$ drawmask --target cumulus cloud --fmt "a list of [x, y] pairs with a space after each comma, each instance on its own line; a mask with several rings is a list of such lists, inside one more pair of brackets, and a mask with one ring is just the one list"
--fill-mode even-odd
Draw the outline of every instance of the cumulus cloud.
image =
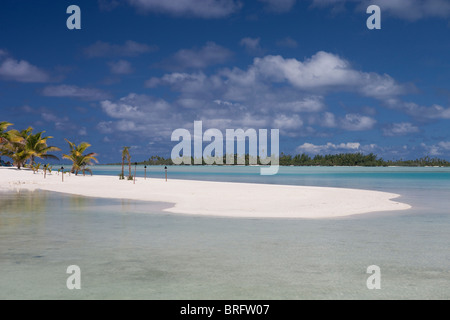
[[173, 0], [169, 1], [153, 0], [128, 0], [129, 4], [135, 7], [142, 12], [146, 12], [161, 13], [176, 16], [186, 16], [210, 19], [215, 18], [224, 18], [239, 10], [241, 6], [240, 1], [230, 0]]
[[388, 125], [384, 128], [383, 129], [383, 134], [386, 136], [400, 136], [419, 132], [419, 128], [410, 123], [407, 123], [404, 122], [400, 123], [395, 123]]
[[99, 41], [84, 49], [84, 53], [88, 58], [107, 57], [123, 57], [134, 57], [146, 53], [152, 52], [158, 49], [156, 46], [150, 46], [146, 44], [142, 44], [134, 41], [128, 40], [122, 45], [114, 44], [106, 43], [108, 42]]
[[303, 62], [296, 59], [286, 59], [281, 56], [267, 56], [263, 58], [256, 58], [253, 67], [259, 74], [276, 82], [287, 82], [296, 87], [305, 90], [328, 91], [335, 89], [355, 91], [365, 96], [381, 99], [391, 98], [403, 93], [406, 89], [397, 83], [393, 78], [386, 74], [382, 75], [375, 73], [362, 72], [352, 68], [349, 62], [334, 54], [321, 51]]
[[0, 50], [0, 78], [4, 80], [28, 83], [38, 83], [49, 82], [50, 78], [49, 74], [45, 71], [31, 64], [27, 61], [23, 60], [17, 60], [9, 57], [7, 51]]
[[[286, 59], [280, 56], [266, 56], [262, 58], [255, 58], [253, 63], [245, 70], [237, 68], [221, 70], [218, 74], [209, 77], [208, 82], [217, 87], [220, 82], [223, 87], [228, 89], [230, 98], [239, 99], [240, 96], [247, 97], [249, 89], [253, 91], [257, 88], [266, 90], [268, 84], [283, 84], [289, 87], [301, 90], [305, 92], [316, 92], [321, 95], [334, 91], [352, 91], [365, 96], [383, 100], [388, 99], [394, 99], [399, 95], [405, 92], [405, 88], [388, 75], [383, 75], [359, 71], [352, 68], [349, 62], [333, 54], [321, 51], [302, 62], [296, 59]], [[187, 74], [176, 73], [166, 75], [159, 79], [154, 78], [147, 82], [148, 87], [164, 83], [174, 85], [181, 83], [186, 84], [186, 82], [193, 83], [205, 82], [206, 75], [202, 74]], [[202, 90], [208, 89], [202, 86]]]
[[[348, 131], [361, 131], [373, 129], [377, 122], [373, 115], [354, 112], [339, 116], [328, 110], [325, 103], [326, 95], [336, 92], [348, 92], [365, 97], [374, 98], [384, 103], [393, 100], [399, 100], [399, 96], [406, 91], [405, 86], [398, 83], [389, 75], [366, 72], [354, 69], [348, 61], [334, 54], [323, 52], [319, 52], [311, 57], [302, 61], [295, 59], [287, 59], [280, 56], [268, 56], [257, 58], [246, 68], [223, 68], [210, 74], [203, 71], [191, 72], [178, 72], [168, 73], [160, 77], [153, 77], [146, 81], [146, 87], [155, 88], [167, 85], [175, 95], [173, 105], [186, 109], [199, 110], [199, 116], [212, 119], [233, 119], [234, 123], [243, 124], [244, 115], [248, 115], [264, 121], [266, 125], [274, 125], [282, 127], [287, 136], [300, 136], [318, 134], [312, 126], [327, 128], [337, 128]], [[286, 125], [281, 125], [282, 119], [286, 120]]]
[[183, 125], [184, 121], [180, 113], [170, 104], [162, 99], [156, 98], [149, 96], [132, 93], [116, 101], [108, 100], [101, 101], [100, 105], [104, 113], [114, 120], [103, 121], [98, 124], [97, 128], [100, 132], [105, 134], [121, 132], [134, 132], [142, 135], [146, 137], [151, 136], [159, 137], [163, 136], [170, 138], [171, 131], [178, 126]]
[[43, 89], [42, 95], [50, 97], [63, 97], [76, 98], [84, 100], [100, 100], [109, 98], [110, 96], [109, 94], [101, 90], [93, 88], [82, 88], [77, 86], [71, 85], [58, 85], [56, 86], [48, 86]]
[[180, 50], [170, 57], [159, 64], [162, 67], [171, 70], [198, 69], [202, 69], [213, 65], [222, 64], [229, 60], [233, 54], [230, 50], [213, 42], [207, 42], [202, 48], [184, 49]]
[[124, 119], [134, 119], [132, 120], [140, 119], [151, 116], [156, 117], [170, 110], [170, 105], [165, 101], [161, 99], [158, 99], [143, 95], [131, 94], [122, 98], [115, 102], [108, 100], [101, 101], [101, 106], [104, 112], [113, 118]]

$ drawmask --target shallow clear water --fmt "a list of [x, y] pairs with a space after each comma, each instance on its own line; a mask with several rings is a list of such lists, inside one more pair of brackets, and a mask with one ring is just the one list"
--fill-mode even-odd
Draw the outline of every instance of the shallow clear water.
[[[336, 219], [313, 220], [301, 219], [229, 219], [169, 214], [162, 212], [166, 204], [89, 198], [38, 191], [0, 195], [0, 299], [260, 299], [450, 299], [450, 223], [449, 170], [436, 168], [413, 169], [395, 168], [309, 168], [288, 168], [268, 181], [255, 174], [257, 168], [222, 168], [202, 171], [205, 176], [227, 181], [241, 177], [241, 181], [267, 183], [308, 184], [393, 191], [402, 195], [401, 200], [415, 206], [409, 211], [377, 213]], [[366, 288], [367, 268], [370, 264], [381, 267], [381, 290], [370, 290]], [[81, 269], [81, 290], [68, 290], [66, 285], [68, 265], [78, 265]], [[190, 178], [199, 176], [198, 168], [170, 168], [169, 178]], [[181, 170], [176, 177], [175, 169]]]

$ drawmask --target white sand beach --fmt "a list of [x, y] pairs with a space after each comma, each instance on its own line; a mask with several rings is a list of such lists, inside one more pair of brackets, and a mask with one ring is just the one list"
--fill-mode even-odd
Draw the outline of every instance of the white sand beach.
[[115, 176], [86, 176], [64, 175], [64, 183], [60, 174], [53, 172], [44, 179], [43, 172], [33, 174], [31, 170], [1, 167], [0, 172], [0, 191], [44, 190], [92, 197], [166, 202], [174, 205], [164, 211], [174, 213], [229, 217], [262, 218], [330, 218], [347, 216], [366, 213], [410, 209], [410, 205], [394, 201], [399, 195], [390, 193], [355, 189], [275, 185], [182, 180], [146, 179], [138, 177], [135, 184], [131, 181], [120, 180]]

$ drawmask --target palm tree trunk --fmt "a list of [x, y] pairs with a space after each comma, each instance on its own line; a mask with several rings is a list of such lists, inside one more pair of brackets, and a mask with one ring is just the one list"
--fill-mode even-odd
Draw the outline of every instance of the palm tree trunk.
[[125, 158], [123, 156], [122, 159], [122, 172], [121, 176], [124, 177], [124, 162]]
[[131, 163], [130, 159], [131, 161], [130, 157], [128, 160], [129, 168], [129, 177], [131, 177]]
[[31, 156], [30, 159], [30, 167], [32, 167], [33, 166], [35, 161], [34, 160], [34, 156]]

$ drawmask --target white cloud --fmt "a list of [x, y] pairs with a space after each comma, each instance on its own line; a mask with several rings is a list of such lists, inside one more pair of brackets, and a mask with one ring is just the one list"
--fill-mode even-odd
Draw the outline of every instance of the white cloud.
[[109, 134], [114, 132], [113, 127], [113, 122], [111, 121], [103, 121], [97, 124], [97, 129], [102, 133]]
[[442, 141], [438, 143], [433, 145], [428, 145], [424, 143], [421, 143], [421, 145], [426, 151], [429, 155], [434, 156], [439, 156], [445, 154], [449, 154], [450, 150], [450, 141]]
[[404, 102], [397, 99], [390, 99], [386, 101], [387, 106], [404, 111], [406, 113], [414, 117], [418, 120], [425, 120], [446, 119], [450, 119], [450, 108], [445, 108], [439, 105], [435, 104], [429, 107], [425, 106], [422, 106], [412, 102]]
[[382, 99], [396, 96], [404, 92], [404, 88], [398, 84], [388, 75], [381, 75], [374, 73], [361, 72], [352, 68], [349, 62], [336, 55], [321, 51], [303, 62], [293, 59], [286, 59], [280, 56], [267, 56], [263, 58], [255, 58], [253, 68], [261, 75], [275, 82], [287, 82], [300, 89], [306, 90], [329, 91], [335, 89], [354, 91], [366, 96]]
[[438, 145], [438, 146], [447, 151], [450, 151], [450, 141], [441, 141], [443, 142], [439, 142]]
[[383, 13], [386, 12], [388, 15], [411, 21], [427, 18], [445, 18], [450, 17], [450, 2], [446, 0], [362, 0], [313, 0], [313, 5], [325, 7], [326, 6], [341, 6], [346, 3], [356, 3], [358, 10], [366, 12], [365, 11], [369, 5], [379, 5]]
[[137, 56], [141, 54], [152, 52], [158, 49], [157, 47], [139, 43], [129, 40], [122, 45], [112, 44], [106, 42], [98, 41], [90, 46], [84, 49], [84, 53], [88, 58], [105, 57], [121, 56], [132, 57]]
[[376, 123], [376, 120], [370, 117], [357, 114], [347, 114], [344, 118], [340, 119], [340, 125], [343, 129], [351, 131], [360, 131], [369, 130], [373, 128]]
[[61, 131], [66, 131], [64, 132], [70, 131], [74, 132], [78, 130], [78, 134], [79, 134], [81, 129], [79, 129], [77, 125], [66, 116], [62, 117], [60, 117], [50, 112], [42, 112], [41, 116], [43, 120], [52, 124], [56, 127], [54, 128]]
[[334, 114], [330, 112], [326, 112], [321, 120], [321, 125], [324, 127], [330, 128], [334, 128], [337, 126], [337, 122], [336, 118]]
[[213, 65], [222, 64], [229, 60], [233, 54], [231, 51], [213, 42], [207, 42], [202, 48], [184, 49], [180, 50], [171, 57], [160, 63], [160, 66], [169, 69], [183, 70], [186, 69], [202, 69]]
[[319, 126], [325, 128], [337, 128], [348, 131], [363, 131], [373, 129], [377, 121], [373, 118], [368, 116], [357, 114], [351, 113], [341, 117], [327, 111], [323, 113], [315, 113], [308, 117], [309, 124]]
[[109, 94], [98, 89], [92, 88], [81, 88], [77, 86], [69, 85], [59, 85], [55, 86], [48, 86], [43, 89], [42, 95], [50, 97], [61, 97], [78, 98], [84, 100], [100, 100], [109, 98]]
[[97, 128], [101, 133], [110, 134], [128, 133], [133, 132], [140, 134], [140, 137], [159, 137], [163, 136], [170, 140], [170, 134], [173, 129], [183, 125], [185, 121], [181, 113], [177, 111], [175, 107], [171, 105], [164, 100], [145, 95], [139, 95], [132, 93], [116, 101], [106, 100], [99, 102], [103, 112], [113, 120], [99, 122]]
[[202, 91], [220, 88], [229, 91], [224, 95], [230, 100], [248, 99], [249, 94], [254, 94], [255, 90], [265, 92], [276, 84], [284, 84], [293, 89], [297, 89], [303, 92], [314, 92], [322, 94], [333, 91], [351, 91], [366, 96], [383, 100], [394, 99], [405, 91], [405, 88], [388, 75], [382, 75], [354, 70], [348, 62], [333, 54], [324, 52], [319, 52], [303, 62], [296, 59], [286, 59], [280, 56], [266, 56], [262, 58], [255, 58], [253, 63], [245, 70], [237, 68], [230, 69], [226, 68], [209, 77], [201, 73], [194, 74], [176, 73], [165, 75], [161, 78], [152, 78], [147, 82], [147, 86], [154, 87], [162, 84], [174, 86], [189, 84], [189, 88], [194, 84], [198, 91]]
[[232, 0], [172, 0], [168, 1], [154, 0], [128, 0], [128, 3], [141, 11], [168, 14], [176, 16], [189, 16], [203, 18], [224, 18], [239, 10], [241, 6], [240, 2]]
[[386, 136], [397, 136], [406, 135], [411, 133], [415, 133], [419, 132], [419, 128], [410, 123], [407, 123], [404, 122], [400, 123], [394, 123], [384, 128], [383, 129], [383, 134]]
[[[324, 145], [316, 145], [309, 143], [305, 143], [297, 148], [296, 151], [300, 153], [317, 154], [339, 153], [340, 152], [356, 152], [361, 151], [361, 143], [354, 142], [335, 144], [329, 142]], [[370, 148], [375, 148], [375, 145], [371, 145]]]
[[133, 72], [133, 67], [132, 69], [131, 63], [125, 60], [118, 60], [120, 61], [112, 62], [108, 63], [111, 73], [115, 74], [119, 74], [121, 75], [125, 74], [129, 74]]
[[303, 122], [298, 114], [290, 115], [278, 114], [280, 115], [277, 115], [273, 122], [273, 128], [275, 129], [279, 129], [283, 134], [284, 130], [286, 130], [295, 132], [303, 126]]
[[162, 115], [170, 110], [170, 105], [165, 101], [161, 99], [151, 97], [144, 95], [140, 95], [132, 93], [127, 96], [122, 98], [115, 102], [108, 100], [101, 101], [100, 104], [103, 111], [112, 118], [123, 119], [130, 119], [137, 120], [149, 117], [157, 117]]
[[[24, 60], [17, 60], [10, 58], [6, 58], [0, 65], [0, 78], [7, 80], [21, 82], [37, 83], [41, 83], [50, 81], [50, 76], [46, 72]], [[0, 59], [1, 58], [8, 55], [5, 51], [1, 51]]]
[[233, 119], [237, 124], [245, 113], [259, 119], [266, 119], [266, 124], [273, 125], [273, 119], [283, 116], [287, 118], [291, 117], [296, 125], [284, 125], [284, 132], [290, 136], [319, 135], [315, 129], [304, 124], [326, 128], [338, 128], [349, 131], [360, 131], [373, 129], [377, 121], [374, 117], [356, 113], [350, 113], [340, 117], [328, 110], [324, 102], [326, 94], [336, 92], [345, 91], [364, 96], [384, 100], [395, 99], [403, 90], [403, 86], [387, 75], [381, 75], [359, 71], [352, 68], [349, 62], [331, 53], [319, 52], [309, 59], [302, 61], [295, 59], [286, 59], [280, 56], [268, 56], [261, 58], [255, 58], [253, 63], [244, 69], [236, 68], [224, 68], [208, 75], [202, 71], [191, 73], [176, 72], [166, 74], [161, 77], [153, 77], [146, 82], [147, 87], [169, 86], [175, 95], [173, 104], [186, 109], [198, 110], [198, 115], [215, 119]]
[[313, 96], [309, 97], [306, 97], [300, 100], [287, 102], [282, 102], [278, 104], [278, 108], [286, 110], [289, 110], [293, 112], [317, 112], [322, 111], [325, 107], [324, 103], [322, 98], [317, 96]]
[[[267, 56], [254, 59], [253, 63], [244, 68], [223, 68], [209, 73], [205, 71], [168, 73], [160, 77], [153, 77], [146, 82], [146, 87], [168, 86], [174, 96], [167, 103], [184, 114], [188, 123], [200, 119], [209, 119], [220, 122], [224, 119], [231, 119], [234, 127], [243, 124], [244, 115], [249, 119], [253, 117], [267, 127], [273, 126], [275, 121], [278, 126], [283, 127], [283, 134], [291, 136], [329, 136], [336, 129], [355, 132], [375, 129], [377, 124], [376, 109], [369, 107], [363, 107], [359, 110], [340, 115], [336, 108], [328, 109], [326, 103], [327, 95], [337, 92], [349, 92], [356, 95], [380, 100], [381, 104], [392, 109], [396, 109], [422, 120], [443, 119], [450, 119], [450, 109], [437, 105], [426, 107], [410, 102], [404, 102], [399, 98], [408, 91], [408, 86], [398, 82], [387, 74], [380, 74], [356, 69], [346, 60], [332, 53], [319, 52], [314, 55], [301, 61], [296, 59], [287, 59], [280, 56]], [[399, 123], [386, 126], [380, 126], [379, 130], [386, 136], [404, 135], [419, 132], [418, 126], [406, 123]], [[291, 120], [285, 126], [281, 126], [281, 118]]]
[[213, 82], [214, 79], [210, 79], [202, 72], [198, 72], [196, 73], [175, 73], [167, 74], [160, 78], [154, 77], [146, 81], [145, 85], [149, 88], [154, 88], [163, 85], [170, 86], [176, 91], [187, 93], [192, 93], [199, 94], [203, 92], [207, 92], [209, 90], [215, 90], [211, 87], [214, 83]]
[[200, 99], [190, 98], [181, 98], [176, 101], [176, 103], [184, 108], [190, 109], [194, 109], [203, 108], [205, 105], [205, 101]]

